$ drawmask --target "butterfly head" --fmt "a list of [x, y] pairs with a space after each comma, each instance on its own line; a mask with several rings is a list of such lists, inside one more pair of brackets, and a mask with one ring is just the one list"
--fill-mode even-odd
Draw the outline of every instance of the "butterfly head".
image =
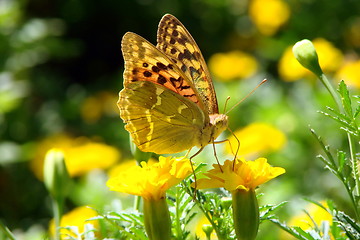
[[228, 116], [224, 114], [213, 114], [209, 116], [210, 118], [210, 122], [213, 127], [213, 138], [216, 139], [226, 128], [227, 130], [228, 124]]

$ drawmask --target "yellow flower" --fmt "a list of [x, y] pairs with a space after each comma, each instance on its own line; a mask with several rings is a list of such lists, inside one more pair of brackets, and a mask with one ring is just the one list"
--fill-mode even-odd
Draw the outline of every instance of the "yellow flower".
[[258, 186], [286, 172], [284, 168], [278, 167], [271, 167], [267, 162], [266, 158], [259, 158], [254, 161], [247, 161], [244, 159], [235, 159], [235, 164], [233, 167], [233, 161], [227, 160], [224, 163], [221, 167], [217, 164], [213, 164], [213, 168], [206, 173], [203, 174], [209, 178], [198, 179], [197, 183], [197, 188], [201, 189], [206, 188], [217, 188], [222, 187], [226, 189], [231, 192], [237, 190], [246, 190], [244, 191], [254, 190]]
[[[118, 176], [120, 174], [130, 168], [138, 165], [136, 160], [125, 160], [127, 161], [122, 161], [122, 162], [110, 168], [108, 172], [108, 177], [111, 178]], [[158, 161], [152, 158], [150, 159], [149, 160], [147, 164], [149, 165], [151, 165], [154, 163], [158, 162]]]
[[[343, 61], [343, 56], [342, 52], [338, 49], [330, 42], [322, 38], [318, 38], [312, 41], [318, 55], [321, 68], [326, 73], [331, 73], [336, 71], [341, 65]], [[284, 52], [279, 62], [278, 69], [280, 77], [285, 81], [295, 81], [305, 77], [312, 76], [312, 74], [299, 63], [294, 56], [292, 52], [292, 46], [289, 46]]]
[[[291, 219], [290, 220], [287, 225], [296, 227], [300, 227], [304, 231], [312, 229], [315, 227], [314, 223], [314, 221], [317, 226], [321, 226], [322, 221], [328, 221], [330, 226], [332, 225], [332, 218], [331, 214], [322, 208], [312, 203], [309, 203], [305, 208], [308, 214], [304, 213], [306, 212], [301, 212], [300, 214], [295, 216]], [[281, 235], [281, 239], [295, 239], [295, 238], [284, 232], [282, 232]], [[328, 207], [325, 201], [320, 201], [320, 205], [321, 203], [324, 207]], [[309, 216], [310, 214], [311, 218]]]
[[165, 197], [165, 192], [172, 186], [176, 185], [191, 173], [192, 171], [189, 159], [181, 157], [177, 158], [166, 157], [160, 156], [159, 162], [150, 164], [141, 161], [141, 166], [134, 166], [119, 174], [115, 177], [108, 179], [107, 186], [113, 191], [122, 192], [140, 196], [147, 200], [152, 199], [160, 199]]
[[[240, 147], [238, 155], [247, 157], [262, 154], [267, 152], [276, 151], [280, 149], [285, 145], [286, 141], [286, 137], [283, 132], [266, 123], [262, 123], [253, 123], [245, 127], [234, 132], [234, 133], [240, 141]], [[231, 146], [228, 144], [226, 145], [228, 153], [232, 153], [231, 149], [234, 151], [236, 150], [238, 143], [233, 135], [229, 139]]]
[[360, 66], [360, 60], [355, 60], [357, 61], [350, 61], [346, 63], [341, 67], [337, 73], [336, 72], [335, 78], [339, 80], [344, 80], [344, 82], [348, 85], [359, 89], [360, 87], [360, 70], [359, 72]]
[[257, 69], [258, 65], [256, 59], [250, 55], [240, 51], [234, 51], [226, 53], [217, 53], [211, 56], [209, 60], [209, 67], [212, 73], [220, 80], [224, 81], [228, 81], [240, 78], [240, 79], [249, 77], [255, 73]]
[[44, 158], [47, 151], [52, 148], [56, 148], [60, 150], [64, 153], [65, 161], [70, 176], [78, 176], [98, 168], [105, 169], [113, 165], [120, 157], [120, 152], [115, 148], [106, 144], [92, 141], [84, 137], [76, 138], [72, 138], [64, 134], [60, 134], [47, 138], [39, 143], [34, 157], [31, 163], [31, 167], [36, 175], [39, 179], [43, 179], [43, 170]]
[[[64, 228], [63, 227], [72, 226], [77, 227], [80, 234], [84, 232], [84, 225], [87, 223], [93, 224], [94, 228], [98, 228], [100, 223], [96, 220], [86, 221], [89, 219], [97, 216], [98, 215], [96, 211], [86, 206], [82, 206], [76, 208], [69, 212], [63, 215], [61, 219], [60, 226], [62, 227], [61, 230], [60, 229], [61, 238], [64, 239], [69, 235], [75, 238], [76, 236], [73, 232], [68, 230]], [[49, 228], [50, 230], [51, 235], [55, 235], [55, 227], [54, 220], [51, 220]]]
[[279, 28], [287, 22], [290, 16], [290, 9], [287, 3], [281, 0], [251, 0], [249, 8], [249, 14], [251, 19], [261, 33], [265, 35], [270, 36], [276, 33]]
[[85, 122], [89, 123], [90, 124], [96, 123], [103, 115], [107, 115], [111, 116], [118, 115], [118, 109], [115, 103], [117, 102], [118, 96], [115, 94], [108, 92], [103, 91], [98, 93], [93, 96], [86, 98], [83, 103], [81, 107], [81, 115]]

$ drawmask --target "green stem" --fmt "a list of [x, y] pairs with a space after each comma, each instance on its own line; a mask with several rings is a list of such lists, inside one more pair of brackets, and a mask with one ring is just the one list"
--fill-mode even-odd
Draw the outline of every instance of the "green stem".
[[171, 240], [171, 221], [168, 206], [166, 202], [166, 198], [164, 197], [159, 199], [144, 199], [144, 219], [145, 229], [149, 239], [152, 240]]
[[54, 239], [56, 240], [60, 240], [60, 226], [61, 218], [63, 211], [63, 200], [57, 199], [53, 199], [53, 210], [55, 226], [55, 235]]
[[[349, 144], [350, 157], [353, 173], [352, 171], [355, 182], [355, 195], [358, 196], [360, 195], [360, 184], [359, 173], [356, 158], [356, 151], [355, 147], [356, 145], [352, 135], [349, 133], [347, 133], [347, 136]], [[343, 114], [347, 114], [343, 107], [341, 99], [323, 72], [318, 77], [327, 89], [331, 95], [335, 102], [338, 107], [339, 111]], [[357, 219], [358, 221], [359, 219], [359, 207], [357, 203], [357, 201], [353, 201], [355, 205], [355, 211]], [[353, 193], [350, 194], [351, 198], [354, 198]], [[353, 119], [353, 116], [347, 116], [352, 119]]]
[[0, 220], [0, 231], [1, 231], [5, 234], [6, 238], [7, 239], [12, 240], [16, 240], [15, 236], [12, 233]]
[[180, 215], [180, 195], [179, 188], [176, 188], [176, 197], [177, 201], [175, 201], [175, 207], [176, 209], [175, 214], [176, 214], [175, 221], [175, 229], [177, 234], [176, 234], [181, 240], [183, 237], [183, 235], [181, 229], [181, 225], [180, 220], [181, 216]]
[[140, 210], [140, 206], [141, 198], [140, 196], [135, 196], [134, 201], [134, 210], [140, 211], [138, 210]]
[[320, 76], [319, 74], [318, 77], [327, 89], [331, 95], [337, 105], [339, 110], [342, 111], [343, 111], [343, 106], [342, 108], [341, 100], [338, 95], [337, 93], [323, 72]]

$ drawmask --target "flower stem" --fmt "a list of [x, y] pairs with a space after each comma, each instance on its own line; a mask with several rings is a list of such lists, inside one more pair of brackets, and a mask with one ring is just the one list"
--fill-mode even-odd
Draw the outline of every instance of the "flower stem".
[[54, 219], [55, 225], [55, 235], [54, 239], [56, 240], [60, 240], [60, 223], [63, 210], [63, 200], [53, 198], [52, 202], [53, 208]]
[[143, 198], [144, 200], [144, 219], [145, 227], [149, 240], [171, 240], [171, 223], [169, 210], [166, 201], [166, 197], [159, 199], [147, 199]]
[[334, 100], [339, 110], [342, 111], [343, 109], [341, 102], [341, 98], [340, 100], [339, 96], [333, 87], [330, 83], [325, 74], [323, 73], [321, 73], [321, 74], [317, 76], [323, 84], [327, 89]]
[[[360, 183], [359, 174], [356, 157], [356, 145], [352, 135], [351, 134], [347, 132], [347, 136], [349, 144], [350, 159], [352, 167], [352, 172], [355, 182], [355, 195], [358, 196], [360, 195]], [[322, 74], [318, 75], [318, 77], [327, 89], [331, 95], [335, 102], [338, 108], [341, 113], [347, 115], [346, 111], [345, 111], [343, 106], [342, 101], [338, 94], [334, 89], [327, 78], [323, 72]], [[355, 202], [353, 194], [350, 194], [350, 198], [351, 197], [354, 204], [355, 211], [357, 219], [359, 220], [359, 207], [356, 200]], [[353, 119], [353, 116], [347, 116], [352, 119]]]
[[6, 239], [12, 240], [16, 240], [15, 236], [12, 233], [0, 220], [0, 231], [2, 231], [6, 237]]

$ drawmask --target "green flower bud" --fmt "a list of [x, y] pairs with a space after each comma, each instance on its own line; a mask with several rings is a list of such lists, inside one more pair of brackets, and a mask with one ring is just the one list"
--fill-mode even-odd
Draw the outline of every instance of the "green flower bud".
[[317, 76], [319, 76], [323, 73], [319, 64], [318, 57], [316, 50], [314, 46], [310, 40], [305, 39], [296, 43], [293, 47], [293, 53], [295, 57], [301, 65], [312, 72]]
[[207, 238], [207, 239], [211, 239], [211, 234], [213, 231], [213, 226], [209, 224], [204, 224], [202, 227], [202, 229], [205, 234]]
[[243, 190], [236, 190], [232, 192], [232, 199], [234, 226], [236, 235], [238, 240], [254, 240], [257, 234], [259, 225], [259, 209], [255, 191], [250, 189], [249, 191]]
[[65, 164], [63, 152], [57, 149], [52, 149], [47, 152], [45, 157], [44, 168], [44, 182], [46, 187], [53, 198], [59, 200], [63, 199], [68, 193], [71, 179], [70, 178]]
[[150, 240], [171, 240], [171, 223], [169, 211], [165, 198], [156, 199], [150, 198], [152, 199], [147, 199], [143, 198], [144, 202], [144, 220], [146, 232]]

